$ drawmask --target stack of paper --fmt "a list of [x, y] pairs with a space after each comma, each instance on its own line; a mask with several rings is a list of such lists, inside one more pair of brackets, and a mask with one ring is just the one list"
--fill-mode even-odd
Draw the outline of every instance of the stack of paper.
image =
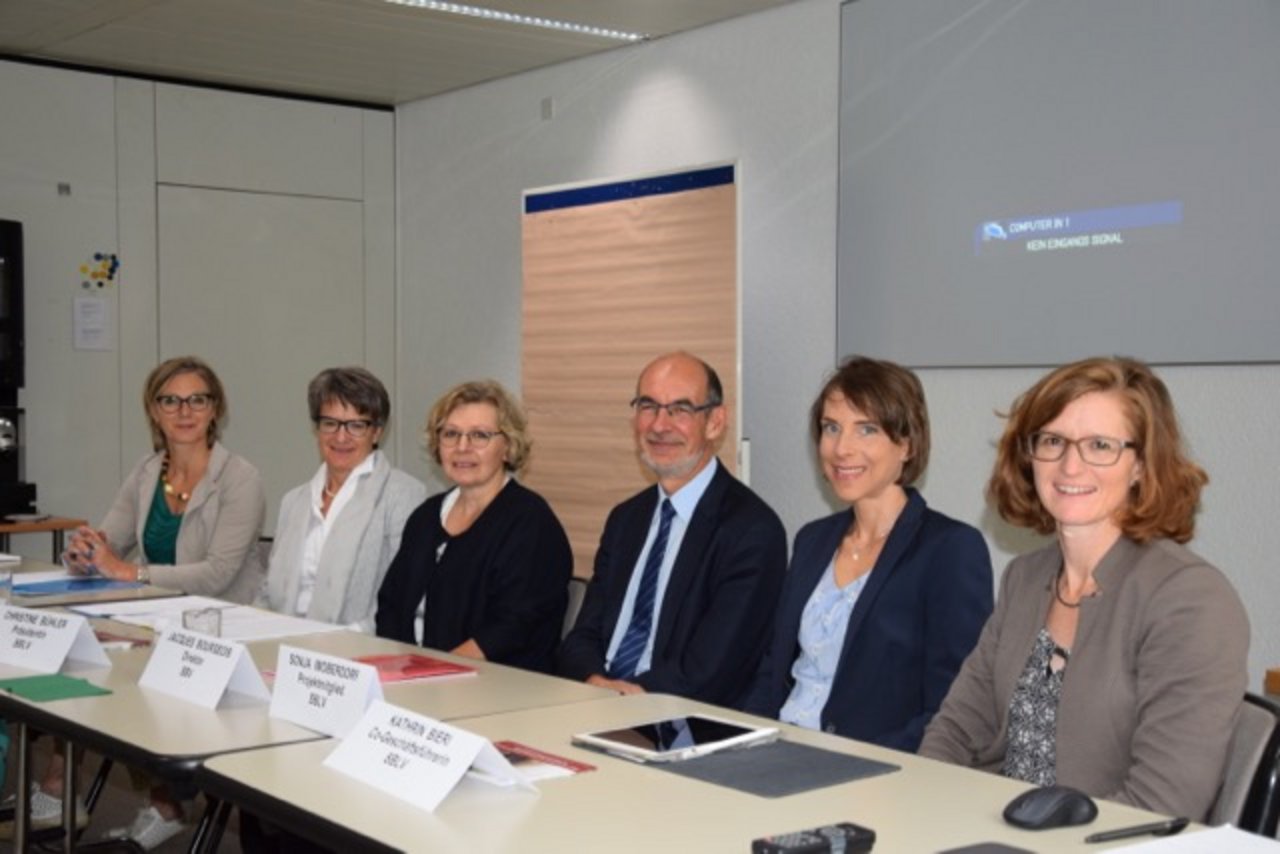
[[180, 596], [170, 598], [87, 604], [72, 606], [70, 610], [87, 616], [107, 618], [155, 630], [164, 627], [182, 627], [182, 613], [188, 610], [214, 608], [222, 611], [221, 637], [239, 641], [252, 641], [279, 638], [288, 636], [339, 630], [341, 626], [267, 611], [247, 606], [230, 604], [220, 600], [198, 596]]

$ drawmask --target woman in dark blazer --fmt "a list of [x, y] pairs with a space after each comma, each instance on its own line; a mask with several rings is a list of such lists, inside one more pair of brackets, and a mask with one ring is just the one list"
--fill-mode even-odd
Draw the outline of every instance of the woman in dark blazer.
[[925, 470], [929, 451], [929, 428], [923, 389], [913, 373], [893, 363], [852, 356], [830, 379], [811, 407], [811, 427], [824, 477], [848, 509], [806, 525], [798, 534], [767, 653], [756, 680], [748, 710], [789, 722], [913, 752], [992, 609], [993, 583], [988, 549], [978, 530], [929, 509], [920, 494], [910, 486]]

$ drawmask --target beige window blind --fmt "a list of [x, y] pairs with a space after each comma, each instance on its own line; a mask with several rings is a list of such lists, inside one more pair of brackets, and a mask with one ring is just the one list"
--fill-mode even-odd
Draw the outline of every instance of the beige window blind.
[[523, 224], [523, 397], [535, 446], [526, 483], [549, 501], [569, 533], [575, 556], [575, 575], [588, 577], [608, 509], [653, 481], [635, 458], [629, 404], [639, 371], [656, 355], [679, 348], [698, 355], [715, 367], [724, 385], [731, 424], [720, 450], [720, 461], [733, 470], [736, 458], [738, 318], [737, 288], [737, 205], [733, 166], [624, 182], [526, 194]]

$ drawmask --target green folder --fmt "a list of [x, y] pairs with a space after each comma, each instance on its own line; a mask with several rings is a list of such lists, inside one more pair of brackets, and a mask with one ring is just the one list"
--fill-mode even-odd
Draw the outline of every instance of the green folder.
[[109, 695], [111, 691], [93, 684], [84, 679], [57, 674], [40, 675], [0, 680], [0, 690], [7, 691], [34, 702], [40, 702], [90, 696]]

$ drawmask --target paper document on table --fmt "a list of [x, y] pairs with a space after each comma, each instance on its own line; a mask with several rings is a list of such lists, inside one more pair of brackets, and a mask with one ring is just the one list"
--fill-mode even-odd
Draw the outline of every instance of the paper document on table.
[[509, 763], [529, 782], [546, 779], [570, 776], [579, 773], [597, 770], [595, 766], [554, 754], [548, 753], [518, 742], [504, 740], [495, 742], [494, 746]]
[[1112, 849], [1109, 851], [1139, 854], [1218, 854], [1229, 851], [1235, 854], [1275, 854], [1280, 851], [1280, 841], [1246, 832], [1228, 825], [1201, 831], [1190, 831], [1177, 835]]
[[158, 599], [134, 600], [105, 603], [88, 603], [71, 606], [70, 610], [87, 616], [109, 618], [122, 622], [154, 629], [158, 621], [167, 621], [181, 626], [182, 611], [203, 608], [231, 608], [230, 603], [208, 597], [198, 596], [178, 596]]
[[0, 690], [8, 691], [35, 702], [46, 702], [73, 698], [108, 695], [112, 693], [109, 689], [103, 688], [80, 678], [57, 674], [42, 674], [40, 675], [0, 680]]
[[234, 606], [223, 612], [221, 637], [243, 641], [264, 640], [299, 635], [342, 630], [341, 626], [308, 619], [275, 613], [247, 606]]
[[162, 599], [81, 605], [74, 606], [72, 610], [88, 616], [107, 617], [124, 623], [154, 629], [170, 626], [181, 627], [183, 611], [213, 608], [221, 611], [221, 638], [240, 641], [266, 640], [288, 636], [340, 630], [340, 626], [272, 612], [201, 596], [182, 596]]

